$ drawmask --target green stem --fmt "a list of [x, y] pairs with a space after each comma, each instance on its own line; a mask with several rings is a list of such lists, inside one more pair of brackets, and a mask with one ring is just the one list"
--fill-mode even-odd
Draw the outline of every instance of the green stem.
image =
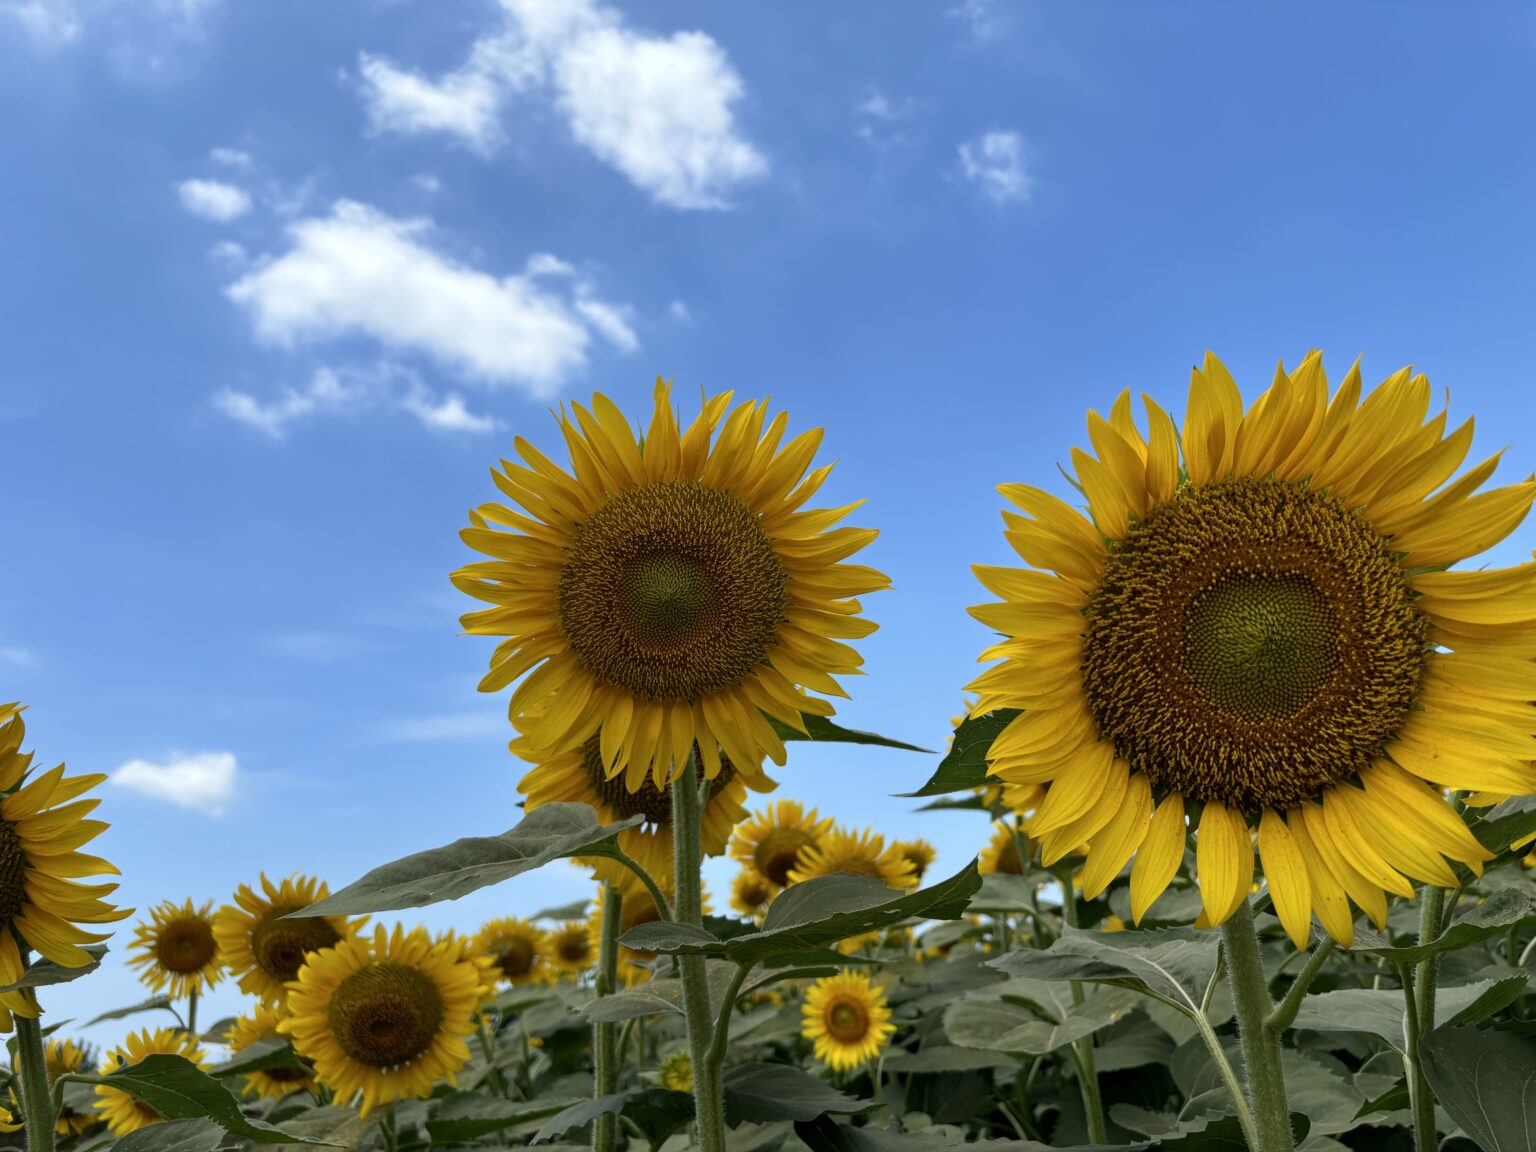
[[738, 968], [724, 996], [714, 1028], [708, 1051], [708, 1061], [714, 1073], [718, 1078], [725, 1055], [735, 1004], [743, 982], [753, 966], [752, 964], [741, 964]]
[[198, 987], [194, 984], [189, 990], [186, 1024], [186, 1030], [193, 1038], [197, 1038], [196, 1022], [199, 993]]
[[[1237, 1117], [1249, 1149], [1256, 1149], [1260, 1146], [1254, 1119], [1245, 1091], [1207, 1015], [1203, 1012], [1195, 1012], [1191, 1017], [1233, 1102]], [[1165, 1001], [1177, 1008], [1181, 1007], [1174, 1001]]]
[[498, 1095], [507, 1099], [511, 1098], [510, 1088], [496, 1061], [495, 1033], [488, 1027], [486, 1012], [480, 1012], [476, 1021], [479, 1041], [486, 1064], [487, 1073]]
[[[596, 983], [596, 990], [599, 997], [611, 995], [614, 991], [617, 966], [617, 944], [622, 917], [623, 895], [611, 882], [605, 882], [603, 888], [603, 911]], [[617, 1089], [619, 1063], [616, 1048], [616, 1025], [610, 1021], [594, 1022], [594, 1100], [614, 1094]], [[610, 1112], [599, 1116], [594, 1120], [592, 1142], [593, 1152], [614, 1152], [617, 1138], [617, 1117]]]
[[[1107, 1142], [1107, 1131], [1103, 1106], [1096, 1070], [1093, 1039], [1090, 1035], [1073, 1042], [1073, 1058], [1077, 1069], [1080, 1088], [1091, 1143], [1102, 1144]], [[1063, 918], [1066, 924], [1073, 929], [1078, 928], [1077, 900], [1070, 878], [1061, 881]], [[1085, 997], [1081, 981], [1073, 981], [1069, 985], [1074, 1006], [1083, 1004]]]
[[646, 888], [662, 920], [669, 921], [673, 919], [672, 909], [661, 888], [647, 870], [614, 843], [610, 847], [614, 854], [616, 860], [638, 878]]
[[1325, 937], [1321, 943], [1312, 951], [1281, 1002], [1268, 1017], [1265, 1025], [1278, 1035], [1291, 1027], [1298, 1013], [1305, 994], [1323, 965], [1334, 950], [1335, 943], [1331, 937]]
[[1279, 1030], [1267, 1026], [1274, 1008], [1263, 967], [1251, 906], [1246, 896], [1221, 928], [1246, 1070], [1247, 1092], [1253, 1114], [1254, 1132], [1249, 1141], [1253, 1152], [1290, 1152], [1294, 1149], [1284, 1077]]
[[[1400, 972], [1405, 1000], [1405, 1041], [1416, 1152], [1434, 1152], [1438, 1146], [1435, 1117], [1435, 1098], [1423, 1072], [1419, 1056], [1419, 1042], [1422, 1035], [1433, 1028], [1439, 956], [1432, 955], [1419, 962], [1415, 969], [1404, 965]], [[1445, 890], [1427, 884], [1421, 891], [1419, 944], [1428, 943], [1439, 936], [1445, 900]]]
[[[725, 1152], [725, 1130], [723, 1102], [718, 1069], [709, 1063], [713, 1028], [706, 963], [704, 956], [680, 957], [685, 1018], [687, 1023], [694, 1088], [697, 1134], [701, 1152]], [[682, 774], [671, 783], [673, 818], [675, 883], [676, 887], [674, 918], [680, 924], [702, 926], [700, 792], [695, 757], [691, 754]]]
[[398, 1145], [398, 1137], [396, 1123], [396, 1101], [391, 1101], [385, 1116], [381, 1119], [380, 1128], [387, 1152], [396, 1152]]
[[44, 1044], [38, 1018], [19, 1015], [14, 1016], [17, 1047], [17, 1085], [20, 1089], [28, 1152], [55, 1152], [54, 1132], [55, 1114], [49, 1086]]

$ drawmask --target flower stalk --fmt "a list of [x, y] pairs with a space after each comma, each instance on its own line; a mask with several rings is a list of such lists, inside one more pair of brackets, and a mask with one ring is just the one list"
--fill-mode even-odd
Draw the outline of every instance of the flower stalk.
[[27, 1142], [28, 1152], [55, 1152], [54, 1132], [55, 1114], [49, 1086], [44, 1044], [38, 1019], [15, 1015], [18, 1078]]
[[[622, 921], [623, 894], [610, 881], [603, 884], [603, 912], [596, 984], [598, 996], [610, 996], [615, 988], [617, 964], [617, 942]], [[616, 1025], [610, 1021], [599, 1021], [594, 1024], [594, 1040], [593, 1045], [595, 1069], [593, 1093], [595, 1100], [613, 1094], [617, 1089], [619, 1064]], [[609, 1112], [599, 1115], [593, 1123], [592, 1152], [614, 1152], [617, 1135], [617, 1116]]]
[[[1439, 956], [1427, 956], [1415, 966], [1402, 965], [1400, 974], [1405, 1000], [1405, 1043], [1409, 1065], [1408, 1076], [1416, 1152], [1435, 1152], [1438, 1146], [1436, 1130], [1434, 1095], [1423, 1072], [1419, 1051], [1419, 1042], [1423, 1034], [1434, 1027], [1435, 1000]], [[1445, 889], [1426, 884], [1421, 891], [1419, 941], [1422, 946], [1438, 938], [1445, 899]]]
[[[712, 1062], [711, 1048], [714, 1032], [705, 957], [683, 956], [679, 958], [693, 1079], [697, 1138], [702, 1152], [725, 1152], [725, 1122], [718, 1066]], [[700, 790], [694, 755], [690, 756], [684, 772], [671, 783], [674, 841], [674, 863], [676, 887], [673, 916], [676, 923], [702, 926]]]
[[1270, 1022], [1275, 1010], [1259, 950], [1257, 932], [1249, 899], [1245, 897], [1221, 928], [1230, 985], [1233, 996], [1245, 1064], [1246, 1088], [1254, 1125], [1253, 1152], [1291, 1152], [1294, 1148], [1282, 1062], [1281, 1031]]

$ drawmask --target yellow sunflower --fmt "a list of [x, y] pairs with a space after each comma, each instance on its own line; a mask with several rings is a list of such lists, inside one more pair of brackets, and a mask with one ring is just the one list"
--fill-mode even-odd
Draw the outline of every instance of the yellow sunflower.
[[1024, 871], [1018, 845], [1023, 842], [1026, 853], [1030, 850], [1027, 839], [1023, 831], [1017, 831], [1005, 822], [995, 822], [993, 833], [986, 848], [981, 853], [978, 866], [982, 875], [999, 873], [1022, 875]]
[[[568, 921], [560, 924], [550, 934], [549, 947], [551, 962], [561, 972], [576, 975], [594, 967], [598, 961], [598, 952], [587, 921]], [[626, 903], [632, 897], [626, 894]]]
[[211, 900], [196, 908], [188, 898], [179, 906], [173, 901], [164, 901], [150, 910], [150, 920], [136, 927], [128, 963], [139, 971], [139, 978], [152, 992], [164, 991], [174, 998], [182, 998], [215, 986], [222, 980], [224, 964], [215, 934]]
[[1299, 948], [1307, 942], [1312, 914], [1342, 944], [1353, 940], [1353, 903], [1379, 926], [1386, 919], [1386, 891], [1411, 897], [1414, 881], [1455, 886], [1450, 860], [1477, 872], [1490, 857], [1447, 803], [1442, 789], [1526, 794], [1536, 790], [1530, 703], [1536, 689], [1536, 564], [1479, 571], [1447, 571], [1510, 534], [1536, 500], [1536, 480], [1477, 494], [1496, 466], [1497, 456], [1452, 479], [1471, 445], [1472, 421], [1447, 434], [1444, 412], [1429, 418], [1430, 383], [1405, 368], [1361, 399], [1361, 374], [1353, 367], [1331, 400], [1319, 353], [1311, 353], [1244, 412], [1236, 383], [1212, 355], [1194, 372], [1183, 433], [1148, 399], [1149, 436], [1135, 427], [1128, 393], [1087, 424], [1095, 452], [1072, 451], [1077, 480], [1087, 499], [1087, 515], [1037, 488], [1006, 484], [1000, 491], [1025, 514], [1005, 513], [1008, 540], [1031, 568], [977, 567], [980, 582], [1003, 600], [971, 611], [1007, 637], [982, 655], [1003, 660], [973, 682], [978, 710], [1021, 709], [990, 747], [990, 771], [1004, 780], [1046, 787], [1031, 826], [1047, 864], [1087, 841], [1084, 894], [1093, 899], [1131, 859], [1132, 908], [1138, 919], [1174, 876], [1183, 860], [1187, 822], [1198, 827], [1196, 866], [1207, 924], [1220, 924], [1245, 900], [1254, 872], [1254, 834], [1277, 915]]
[[[103, 942], [111, 933], [91, 933], [76, 926], [81, 923], [98, 924], [121, 920], [134, 910], [115, 908], [102, 899], [117, 889], [116, 883], [84, 885], [73, 878], [118, 873], [116, 868], [104, 860], [76, 851], [107, 828], [108, 824], [86, 818], [101, 801], [74, 799], [107, 778], [101, 774], [64, 777], [64, 765], [28, 776], [33, 754], [19, 751], [25, 733], [20, 704], [0, 704], [0, 987], [18, 983], [25, 973], [24, 945], [66, 969], [84, 967], [94, 959], [81, 945]], [[34, 995], [27, 991], [5, 994], [0, 1004], [6, 1011], [35, 1018], [39, 1012]]]
[[[45, 1049], [45, 1060], [50, 1086], [63, 1074], [76, 1072], [95, 1062], [91, 1049], [68, 1040], [61, 1041], [49, 1039]], [[80, 1112], [73, 1109], [66, 1102], [61, 1107], [55, 1122], [55, 1133], [60, 1136], [79, 1135], [96, 1120], [89, 1112]]]
[[578, 749], [601, 728], [601, 762], [634, 792], [648, 772], [658, 785], [681, 774], [696, 743], [710, 779], [720, 772], [719, 748], [745, 773], [756, 769], [765, 755], [783, 765], [785, 748], [771, 720], [804, 730], [802, 715], [831, 715], [832, 704], [805, 691], [846, 696], [833, 676], [856, 673], [863, 660], [840, 640], [866, 637], [876, 625], [858, 617], [860, 595], [888, 587], [888, 578], [868, 567], [839, 563], [875, 538], [875, 530], [832, 526], [859, 505], [812, 511], [802, 509], [830, 473], [830, 465], [805, 475], [823, 434], [809, 430], [781, 446], [788, 418], [781, 413], [765, 426], [767, 402], [745, 402], [730, 410], [730, 392], [706, 399], [694, 425], [680, 433], [667, 383], [657, 381], [651, 425], [639, 440], [610, 399], [595, 394], [591, 412], [579, 405], [557, 418], [573, 462], [573, 477], [520, 437], [513, 444], [528, 468], [505, 460], [493, 481], [518, 509], [490, 503], [474, 511], [463, 541], [492, 559], [467, 565], [452, 575], [457, 588], [493, 606], [462, 617], [467, 633], [508, 637], [497, 648], [480, 690], [496, 692], [527, 674], [509, 700], [509, 716], [542, 711], [529, 741], [548, 755]]
[[790, 883], [800, 883], [811, 878], [841, 873], [873, 877], [883, 880], [890, 888], [901, 889], [915, 887], [917, 881], [913, 864], [894, 843], [887, 847], [883, 835], [867, 829], [861, 832], [838, 828], [834, 828], [816, 844], [801, 849], [796, 866], [789, 873]]
[[[167, 1054], [181, 1056], [200, 1068], [206, 1068], [205, 1054], [194, 1036], [176, 1029], [145, 1029], [127, 1035], [122, 1045], [109, 1052], [98, 1071], [103, 1075], [139, 1063], [151, 1054]], [[95, 1109], [115, 1137], [120, 1138], [145, 1127], [162, 1122], [164, 1118], [154, 1108], [122, 1090], [98, 1084], [95, 1089]]]
[[[232, 1059], [258, 1041], [280, 1035], [278, 1024], [289, 1015], [286, 1010], [266, 1004], [257, 1004], [248, 1014], [238, 1017], [230, 1027], [225, 1039]], [[314, 1091], [317, 1086], [316, 1078], [304, 1069], [297, 1067], [275, 1067], [244, 1074], [246, 1092], [259, 1098], [281, 1099], [300, 1091]]]
[[803, 1007], [802, 1036], [814, 1042], [814, 1055], [836, 1071], [847, 1071], [860, 1067], [877, 1056], [895, 1031], [883, 990], [873, 984], [866, 974], [845, 969], [838, 974], [817, 980], [806, 993]]
[[744, 866], [733, 880], [730, 904], [733, 910], [746, 917], [753, 918], [762, 916], [780, 889], [754, 868]]
[[[642, 891], [635, 894], [622, 894], [619, 933], [620, 937], [639, 925], [658, 921], [663, 918], [648, 893]], [[647, 981], [651, 975], [650, 965], [656, 960], [656, 954], [635, 950], [620, 944], [617, 950], [617, 977], [622, 984], [628, 986]], [[596, 909], [588, 924], [591, 955], [595, 958], [600, 950], [603, 921], [607, 908], [606, 892], [600, 891]], [[709, 912], [708, 894], [703, 894], [703, 911]]]
[[214, 930], [226, 966], [236, 978], [239, 989], [271, 1005], [284, 1002], [286, 982], [295, 979], [308, 954], [356, 936], [366, 920], [334, 916], [288, 919], [284, 917], [330, 895], [327, 883], [298, 873], [275, 885], [262, 873], [259, 894], [246, 884], [239, 885], [232, 904], [223, 905], [214, 919]]
[[831, 830], [834, 822], [829, 818], [819, 818], [816, 809], [805, 810], [798, 801], [785, 799], [773, 802], [736, 829], [730, 848], [731, 857], [755, 870], [778, 888], [788, 886], [790, 873], [796, 867], [800, 851], [818, 844]]
[[408, 933], [398, 924], [392, 933], [376, 925], [372, 940], [354, 937], [312, 954], [288, 987], [289, 1016], [278, 1023], [278, 1031], [292, 1038], [296, 1051], [314, 1065], [318, 1077], [343, 1103], [361, 1095], [360, 1115], [365, 1116], [376, 1106], [407, 1098], [427, 1098], [439, 1081], [456, 1082], [456, 1073], [471, 1056], [464, 1037], [474, 1032], [476, 1011], [488, 993], [486, 970], [466, 956], [466, 942], [450, 937], [436, 942], [421, 928]]
[[912, 866], [915, 883], [920, 884], [927, 870], [937, 858], [937, 851], [931, 843], [920, 837], [910, 840], [895, 841], [893, 845]]
[[0, 1132], [8, 1133], [19, 1131], [23, 1128], [23, 1124], [17, 1122], [9, 1109], [0, 1106]]
[[685, 1051], [679, 1051], [671, 1054], [663, 1061], [660, 1072], [660, 1082], [662, 1087], [669, 1090], [688, 1093], [693, 1092], [693, 1079], [690, 1055]]
[[499, 978], [513, 985], [544, 983], [551, 975], [549, 967], [551, 959], [548, 933], [531, 922], [514, 917], [492, 919], [484, 925], [474, 939], [474, 947], [481, 954], [492, 958]]
[[[668, 890], [672, 883], [673, 857], [671, 789], [644, 778], [632, 789], [619, 777], [610, 778], [604, 769], [599, 735], [592, 735], [578, 748], [550, 756], [523, 777], [518, 786], [528, 811], [552, 802], [578, 802], [592, 806], [604, 824], [638, 815], [646, 822], [618, 834], [618, 845]], [[722, 855], [737, 824], [748, 816], [744, 803], [749, 791], [770, 792], [778, 785], [757, 768], [750, 772], [739, 772], [730, 756], [718, 753], [719, 771], [713, 778], [700, 815], [702, 855]], [[607, 858], [577, 858], [577, 862], [592, 867], [598, 879], [613, 882], [628, 894], [644, 890], [641, 881], [627, 868]], [[513, 752], [538, 762], [539, 756], [524, 736], [511, 744]], [[703, 757], [697, 756], [699, 779], [704, 780]], [[531, 724], [530, 718], [514, 718], [520, 729]]]

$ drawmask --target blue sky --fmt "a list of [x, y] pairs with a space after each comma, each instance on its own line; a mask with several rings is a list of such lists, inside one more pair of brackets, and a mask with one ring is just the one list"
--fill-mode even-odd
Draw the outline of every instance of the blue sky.
[[[1129, 386], [1180, 412], [1190, 366], [1213, 348], [1253, 396], [1279, 361], [1322, 346], [1335, 379], [1362, 353], [1370, 380], [1413, 362], [1450, 393], [1452, 417], [1478, 416], [1477, 455], [1510, 445], [1501, 478], [1531, 473], [1535, 153], [1517, 113], [1536, 98], [1529, 6], [1129, 4], [656, 3], [628, 0], [0, 0], [0, 487], [7, 495], [7, 559], [0, 582], [0, 699], [24, 699], [39, 759], [108, 773], [101, 850], [122, 866], [124, 902], [227, 898], [237, 882], [304, 869], [341, 884], [394, 855], [514, 824], [520, 764], [506, 755], [502, 700], [474, 692], [491, 645], [459, 636], [449, 571], [470, 557], [455, 535], [515, 433], [557, 448], [549, 405], [602, 389], [638, 415], [659, 372], [680, 386], [772, 395], [798, 427], [827, 427], [828, 503], [869, 497], [856, 521], [883, 531], [868, 555], [896, 584], [866, 604], [880, 626], [841, 719], [939, 748], [987, 635], [963, 610], [984, 597], [968, 565], [1007, 562], [994, 484], [1021, 480], [1063, 490], [1056, 466], [1084, 436], [1083, 414]], [[975, 814], [909, 815], [932, 757], [827, 747], [797, 749], [780, 788], [843, 820], [934, 840], [952, 871], [986, 835]], [[586, 894], [580, 874], [561, 867], [427, 912], [427, 923], [472, 928], [492, 913], [526, 913]], [[47, 998], [55, 1018], [85, 1016], [141, 997], [118, 955], [101, 974]], [[1498, 556], [1513, 562], [1536, 542], [1528, 526]]]

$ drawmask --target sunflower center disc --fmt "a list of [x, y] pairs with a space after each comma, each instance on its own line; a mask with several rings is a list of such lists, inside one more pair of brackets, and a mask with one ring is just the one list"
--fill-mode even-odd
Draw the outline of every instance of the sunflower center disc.
[[594, 678], [653, 700], [695, 700], [733, 687], [756, 669], [776, 640], [787, 607], [787, 574], [757, 515], [728, 493], [696, 483], [662, 480], [614, 494], [576, 530], [560, 580], [559, 609], [564, 634]]
[[26, 878], [28, 859], [18, 832], [10, 822], [0, 819], [0, 930], [4, 930], [13, 918], [20, 913], [26, 902]]
[[216, 957], [217, 945], [211, 925], [204, 919], [178, 919], [166, 924], [159, 932], [154, 945], [156, 961], [162, 970], [178, 974], [188, 974], [200, 971]]
[[774, 828], [765, 833], [753, 851], [753, 861], [758, 871], [780, 888], [788, 886], [790, 871], [795, 868], [800, 849], [812, 841], [812, 837], [802, 830], [794, 828]]
[[1089, 602], [1082, 669], [1084, 692], [1101, 737], [1158, 788], [1249, 810], [1288, 807], [1366, 768], [1393, 737], [1414, 703], [1427, 647], [1428, 622], [1415, 608], [1406, 575], [1385, 544], [1365, 520], [1324, 493], [1273, 479], [1247, 478], [1181, 489], [1175, 499], [1154, 509], [1111, 548], [1102, 582]]
[[525, 939], [511, 939], [505, 942], [497, 958], [497, 964], [506, 978], [513, 979], [527, 975], [531, 970], [535, 956], [535, 950], [532, 942]]
[[423, 1055], [433, 1044], [446, 1011], [440, 990], [429, 976], [415, 968], [396, 961], [380, 961], [351, 974], [338, 983], [327, 1008], [327, 1023], [339, 1046], [350, 1058], [376, 1069], [389, 1069], [405, 1065]]
[[340, 939], [339, 933], [322, 917], [288, 920], [278, 919], [291, 911], [296, 911], [301, 905], [290, 907], [277, 907], [255, 924], [251, 931], [251, 949], [258, 966], [270, 977], [285, 982], [295, 979], [308, 954], [335, 945]]
[[590, 943], [584, 931], [579, 933], [574, 932], [562, 934], [557, 940], [556, 945], [557, 954], [566, 963], [578, 963], [586, 960], [591, 952]]
[[840, 1000], [831, 1007], [826, 1016], [827, 1029], [835, 1039], [845, 1043], [858, 1041], [863, 1039], [868, 1029], [868, 1019], [862, 1005], [852, 1000]]
[[[603, 763], [600, 733], [586, 740], [582, 748], [583, 762], [592, 791], [608, 805], [620, 819], [642, 814], [648, 824], [671, 826], [672, 821], [670, 787], [659, 789], [647, 775], [637, 791], [629, 792], [623, 772], [609, 778]], [[719, 793], [734, 777], [737, 772], [728, 757], [720, 753], [720, 771], [712, 782], [711, 793]], [[706, 779], [701, 756], [695, 742], [693, 756], [699, 783]]]

